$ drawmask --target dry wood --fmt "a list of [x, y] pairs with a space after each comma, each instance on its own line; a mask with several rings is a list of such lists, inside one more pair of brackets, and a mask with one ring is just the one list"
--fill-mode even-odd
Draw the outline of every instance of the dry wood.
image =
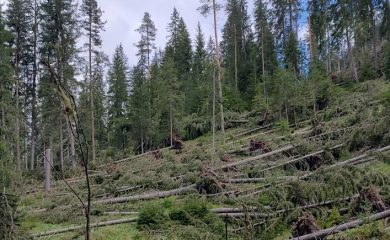
[[182, 187], [175, 189], [166, 191], [162, 191], [151, 193], [138, 195], [123, 197], [121, 197], [106, 199], [94, 201], [93, 203], [100, 204], [111, 204], [128, 202], [130, 201], [147, 200], [159, 198], [163, 198], [169, 196], [182, 194], [191, 191], [195, 190], [197, 184], [193, 184], [188, 186]]
[[292, 145], [288, 145], [284, 147], [273, 151], [256, 156], [252, 157], [239, 161], [223, 165], [215, 168], [216, 169], [225, 169], [239, 165], [245, 164], [250, 162], [254, 161], [267, 157], [280, 153], [293, 149], [295, 147]]
[[386, 210], [386, 211], [371, 215], [365, 219], [361, 219], [355, 220], [339, 225], [329, 228], [321, 230], [318, 231], [310, 234], [305, 235], [295, 238], [292, 239], [296, 240], [305, 240], [318, 239], [322, 239], [327, 236], [331, 235], [351, 229], [361, 226], [361, 225], [377, 221], [388, 218], [390, 217], [390, 210]]
[[[77, 230], [83, 229], [86, 226], [82, 225], [77, 225], [79, 226], [74, 226], [66, 228], [55, 230], [39, 233], [31, 235], [34, 238], [39, 238], [41, 237], [54, 235]], [[127, 223], [131, 223], [136, 221], [138, 219], [136, 218], [126, 218], [124, 219], [120, 219], [103, 222], [98, 222], [90, 225], [91, 228], [95, 228], [109, 226]]]

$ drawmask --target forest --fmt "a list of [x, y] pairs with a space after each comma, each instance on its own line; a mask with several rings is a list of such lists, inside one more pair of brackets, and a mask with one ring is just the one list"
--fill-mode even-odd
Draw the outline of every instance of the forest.
[[[0, 239], [83, 239], [87, 240], [200, 239], [220, 240], [231, 239], [390, 239], [390, 0], [168, 0], [178, 5], [184, 1], [196, 2], [198, 7], [192, 9], [191, 15], [198, 23], [196, 29], [189, 29], [178, 7], [162, 14], [170, 17], [168, 24], [159, 30], [161, 19], [152, 17], [145, 4], [143, 18], [139, 19], [137, 29], [127, 29], [138, 38], [136, 42], [117, 42], [114, 54], [106, 54], [103, 36], [110, 19], [104, 19], [108, 10], [101, 7], [104, 0], [5, 0], [0, 2]], [[127, 45], [136, 48], [136, 54], [131, 56], [126, 53]], [[157, 38], [159, 34], [168, 36], [162, 46]], [[109, 0], [118, 5], [121, 1]]]

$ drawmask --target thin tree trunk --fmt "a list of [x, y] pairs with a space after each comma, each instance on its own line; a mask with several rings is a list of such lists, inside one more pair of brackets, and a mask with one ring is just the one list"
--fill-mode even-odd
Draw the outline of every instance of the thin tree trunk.
[[213, 133], [212, 140], [213, 152], [212, 157], [213, 162], [215, 157], [216, 152], [215, 145], [215, 126], [216, 120], [215, 116], [216, 108], [216, 74], [215, 69], [214, 67], [213, 76], [213, 96], [212, 121], [212, 135]]
[[350, 57], [351, 63], [351, 67], [352, 77], [354, 81], [358, 82], [358, 78], [356, 66], [355, 61], [353, 54], [350, 38], [349, 30], [347, 26], [346, 31], [347, 44], [348, 52]]
[[89, 71], [90, 91], [90, 98], [91, 118], [91, 143], [92, 159], [93, 163], [96, 159], [95, 134], [95, 128], [94, 107], [94, 93], [93, 91], [94, 87], [92, 75], [92, 50], [93, 52], [92, 45], [92, 9], [90, 9], [89, 16]]
[[263, 83], [264, 87], [263, 85], [264, 96], [267, 108], [267, 112], [268, 110], [268, 105], [267, 86], [265, 74], [265, 67], [264, 46], [264, 33], [262, 33], [261, 40], [262, 62], [262, 71]]
[[50, 190], [51, 184], [51, 169], [52, 163], [51, 150], [50, 148], [45, 150], [44, 163], [45, 180], [44, 183], [45, 194], [48, 194]]
[[36, 104], [37, 100], [36, 99], [36, 91], [38, 67], [37, 64], [37, 51], [38, 19], [38, 7], [37, 0], [34, 0], [34, 21], [33, 32], [34, 36], [33, 45], [33, 70], [32, 83], [32, 87], [31, 120], [31, 143], [30, 158], [31, 156], [30, 163], [30, 169], [33, 170], [35, 166], [35, 151], [36, 129], [36, 117], [37, 119]]
[[64, 173], [64, 153], [63, 144], [64, 146], [63, 139], [63, 123], [62, 114], [60, 114], [60, 162], [61, 172]]
[[75, 141], [74, 136], [72, 131], [72, 127], [70, 121], [67, 121], [67, 127], [68, 133], [70, 144], [70, 161], [73, 168], [75, 168], [77, 166], [76, 161]]
[[[5, 103], [1, 104], [1, 110], [2, 114], [1, 123], [3, 131], [7, 130], [6, 129], [5, 112], [5, 105], [4, 107]], [[4, 131], [2, 134], [3, 141], [5, 142], [6, 140], [6, 135]], [[4, 91], [3, 83], [0, 83], [1, 91], [2, 94]]]
[[15, 55], [15, 67], [16, 87], [16, 113], [15, 126], [16, 146], [16, 170], [20, 172], [21, 170], [21, 163], [20, 142], [20, 116], [19, 111], [20, 113], [19, 98], [20, 85], [19, 72], [19, 36], [17, 36], [16, 39], [16, 46], [17, 44]]
[[225, 140], [225, 136], [224, 138], [225, 132], [224, 114], [223, 103], [222, 85], [221, 74], [220, 51], [218, 38], [217, 23], [217, 9], [215, 0], [213, 0], [213, 11], [214, 27], [215, 47], [216, 53], [215, 57], [217, 74], [217, 83], [219, 98], [220, 116], [221, 128], [222, 138], [224, 142]]
[[173, 116], [172, 107], [172, 103], [170, 103], [170, 143], [172, 148], [173, 146], [173, 118], [172, 114]]
[[234, 52], [235, 56], [235, 86], [237, 92], [238, 90], [238, 74], [237, 57], [237, 33], [236, 24], [234, 27], [234, 38], [235, 54]]

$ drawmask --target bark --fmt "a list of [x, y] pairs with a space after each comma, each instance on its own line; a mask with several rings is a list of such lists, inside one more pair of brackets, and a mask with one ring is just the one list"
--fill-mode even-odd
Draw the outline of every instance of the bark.
[[[79, 226], [74, 226], [66, 228], [55, 230], [45, 232], [34, 234], [30, 237], [36, 238], [54, 235], [64, 233], [73, 231], [80, 230], [84, 228], [84, 225], [77, 225]], [[91, 228], [95, 228], [109, 226], [127, 223], [132, 223], [137, 221], [137, 218], [127, 218], [123, 219], [120, 219], [102, 222], [98, 222], [90, 225]]]
[[248, 163], [274, 155], [280, 153], [293, 149], [295, 147], [292, 145], [288, 145], [284, 147], [270, 152], [266, 153], [253, 157], [248, 158], [243, 160], [231, 163], [214, 168], [216, 169], [225, 169], [236, 166]]
[[124, 197], [120, 197], [95, 201], [92, 203], [99, 204], [108, 204], [123, 203], [131, 201], [148, 200], [152, 199], [163, 198], [169, 196], [182, 194], [196, 189], [196, 184], [193, 184], [188, 186], [166, 191], [161, 191], [153, 193], [137, 195]]
[[238, 74], [237, 57], [237, 30], [235, 25], [234, 27], [234, 40], [235, 54], [234, 52], [235, 56], [235, 86], [237, 92], [238, 90]]
[[[3, 131], [7, 130], [6, 129], [5, 114], [5, 107], [4, 105], [6, 104], [1, 104], [1, 114], [2, 118], [1, 119], [1, 123]], [[6, 134], [4, 133], [2, 133], [2, 137], [4, 142], [6, 141]], [[0, 83], [1, 85], [0, 84], [1, 89], [1, 93], [5, 92], [4, 91], [3, 83]]]
[[322, 239], [326, 237], [327, 236], [331, 235], [348, 230], [361, 226], [361, 225], [381, 220], [390, 217], [390, 210], [386, 210], [386, 211], [371, 215], [365, 219], [361, 219], [355, 220], [339, 225], [329, 228], [325, 229], [309, 234], [305, 235], [295, 238], [292, 239], [294, 240], [305, 240], [318, 239]]

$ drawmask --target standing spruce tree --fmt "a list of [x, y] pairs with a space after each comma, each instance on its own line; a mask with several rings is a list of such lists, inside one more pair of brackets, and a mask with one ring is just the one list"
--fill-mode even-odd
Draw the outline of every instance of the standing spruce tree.
[[130, 98], [130, 110], [129, 115], [133, 140], [139, 148], [137, 150], [144, 154], [146, 144], [150, 148], [151, 137], [150, 139], [151, 123], [151, 103], [152, 105], [151, 82], [152, 76], [151, 57], [152, 51], [156, 48], [154, 43], [157, 31], [149, 13], [145, 12], [141, 25], [136, 31], [141, 35], [140, 40], [136, 45], [138, 49], [137, 55], [138, 57], [138, 63], [132, 70], [131, 78], [132, 82], [132, 88]]
[[173, 141], [174, 135], [180, 133], [181, 131], [180, 123], [179, 119], [183, 116], [183, 104], [184, 98], [183, 94], [181, 90], [181, 84], [178, 79], [179, 71], [175, 68], [175, 64], [173, 60], [168, 54], [163, 61], [159, 74], [159, 78], [160, 80], [158, 94], [158, 99], [160, 99], [159, 107], [160, 111], [160, 131], [166, 133], [165, 137], [166, 136], [170, 136], [170, 146], [173, 146]]
[[272, 31], [271, 24], [269, 20], [271, 16], [267, 14], [268, 10], [266, 6], [262, 0], [257, 0], [255, 3], [255, 29], [256, 43], [258, 51], [259, 56], [257, 56], [258, 62], [258, 66], [262, 66], [260, 71], [263, 83], [263, 98], [265, 99], [265, 103], [268, 104], [269, 93], [268, 92], [268, 85], [267, 80], [269, 76], [273, 75], [278, 66], [276, 55], [274, 41], [274, 37]]
[[[13, 70], [10, 64], [11, 60], [11, 50], [8, 43], [11, 39], [12, 36], [10, 32], [5, 29], [5, 25], [4, 16], [2, 9], [2, 5], [0, 5], [0, 110], [1, 114], [0, 123], [0, 135], [2, 144], [8, 144], [12, 142], [12, 135], [14, 131], [12, 129], [8, 129], [8, 127], [13, 120], [15, 114], [12, 112], [13, 100], [12, 85], [13, 87], [12, 74]], [[10, 145], [6, 147], [10, 150]], [[9, 150], [6, 155], [10, 154]], [[4, 159], [0, 159], [3, 162]]]
[[356, 21], [355, 15], [356, 11], [354, 1], [350, 0], [338, 0], [333, 2], [330, 6], [330, 12], [332, 13], [331, 17], [333, 24], [333, 31], [332, 33], [333, 41], [336, 45], [340, 46], [343, 40], [346, 40], [348, 56], [350, 65], [351, 77], [354, 81], [358, 82], [358, 74], [356, 62], [353, 50], [353, 31]]
[[112, 61], [111, 66], [109, 70], [108, 77], [108, 131], [110, 146], [120, 149], [124, 151], [127, 145], [127, 134], [129, 130], [129, 126], [127, 123], [126, 119], [128, 107], [128, 90], [129, 86], [128, 79], [128, 72], [129, 68], [122, 44], [116, 48]]
[[250, 32], [249, 21], [249, 17], [247, 13], [247, 4], [246, 0], [228, 0], [227, 2], [225, 11], [227, 15], [227, 20], [223, 28], [222, 43], [223, 64], [226, 70], [226, 80], [232, 84], [235, 90], [244, 93], [248, 84], [248, 76], [244, 70], [245, 66], [248, 62], [248, 36]]
[[148, 79], [150, 76], [150, 71], [151, 59], [152, 51], [156, 49], [155, 43], [156, 35], [157, 30], [153, 22], [149, 13], [145, 11], [144, 16], [141, 25], [136, 31], [141, 35], [141, 39], [140, 40], [136, 45], [138, 49], [137, 55], [139, 58], [139, 63], [141, 63], [142, 70], [144, 75], [148, 74]]
[[[168, 26], [168, 41], [165, 52], [166, 56], [174, 61], [174, 65], [178, 72], [178, 81], [180, 82], [181, 90], [187, 95], [191, 92], [191, 82], [190, 76], [191, 62], [192, 52], [191, 41], [190, 36], [185, 23], [183, 19], [179, 14], [175, 7], [171, 16], [171, 21]], [[186, 98], [185, 103], [185, 108], [188, 112], [189, 106], [188, 98]]]
[[[100, 33], [104, 28], [104, 23], [101, 18], [102, 16], [102, 12], [98, 5], [97, 0], [83, 0], [81, 7], [81, 11], [83, 18], [81, 26], [83, 29], [89, 41], [84, 45], [88, 50], [88, 70], [89, 88], [90, 96], [89, 103], [90, 101], [91, 128], [90, 135], [91, 143], [92, 161], [95, 161], [96, 157], [96, 145], [95, 141], [96, 136], [95, 131], [96, 133], [95, 127], [97, 120], [95, 120], [103, 117], [101, 116], [95, 116], [95, 96], [94, 92], [96, 81], [96, 79], [93, 79], [93, 75], [97, 76], [93, 72], [93, 61], [97, 61], [96, 57], [99, 57], [99, 53], [98, 48], [100, 48], [102, 44]], [[99, 105], [103, 105], [100, 102]]]
[[37, 93], [38, 71], [38, 59], [39, 61], [38, 50], [39, 20], [39, 16], [40, 6], [38, 0], [34, 0], [32, 4], [33, 4], [32, 9], [32, 17], [33, 15], [32, 24], [32, 36], [31, 38], [32, 56], [31, 60], [32, 64], [32, 77], [31, 81], [29, 85], [29, 89], [31, 101], [31, 123], [30, 158], [30, 169], [33, 170], [35, 166], [36, 150], [36, 144], [38, 132], [37, 125], [38, 114], [37, 107]]
[[[40, 17], [41, 25], [40, 39], [41, 44], [40, 48], [41, 62], [43, 65], [40, 82], [40, 91], [42, 118], [42, 144], [50, 147], [54, 152], [53, 143], [56, 139], [60, 144], [60, 159], [63, 155], [62, 152], [63, 139], [59, 138], [58, 134], [55, 130], [59, 129], [60, 136], [64, 126], [65, 112], [67, 108], [64, 102], [59, 100], [59, 94], [52, 83], [57, 81], [66, 88], [70, 90], [74, 89], [76, 84], [75, 77], [77, 51], [76, 46], [76, 41], [79, 35], [77, 27], [76, 10], [76, 6], [72, 0], [65, 0], [61, 1], [55, 0], [44, 0], [41, 5], [41, 12]], [[66, 120], [70, 150], [69, 159], [74, 168], [76, 165], [76, 160], [75, 137], [73, 133], [73, 126]], [[53, 79], [55, 75], [57, 79]], [[59, 162], [63, 162], [62, 158]]]
[[30, 40], [32, 26], [31, 23], [31, 7], [29, 3], [31, 1], [21, 0], [10, 0], [7, 9], [7, 25], [10, 31], [14, 35], [10, 42], [12, 50], [12, 60], [14, 71], [15, 85], [15, 103], [16, 107], [15, 112], [15, 151], [16, 167], [17, 171], [21, 171], [21, 127], [23, 122], [22, 111], [23, 113], [22, 104], [23, 99], [22, 95], [26, 96], [26, 87], [27, 80], [30, 76], [29, 65], [31, 49]]
[[277, 39], [279, 39], [277, 42], [278, 53], [283, 57], [283, 62], [286, 68], [293, 72], [297, 76], [299, 73], [299, 67], [300, 55], [298, 45], [298, 22], [300, 11], [300, 1], [296, 0], [291, 0], [287, 1], [283, 0], [272, 0], [273, 10], [273, 16], [275, 20], [275, 30]]

